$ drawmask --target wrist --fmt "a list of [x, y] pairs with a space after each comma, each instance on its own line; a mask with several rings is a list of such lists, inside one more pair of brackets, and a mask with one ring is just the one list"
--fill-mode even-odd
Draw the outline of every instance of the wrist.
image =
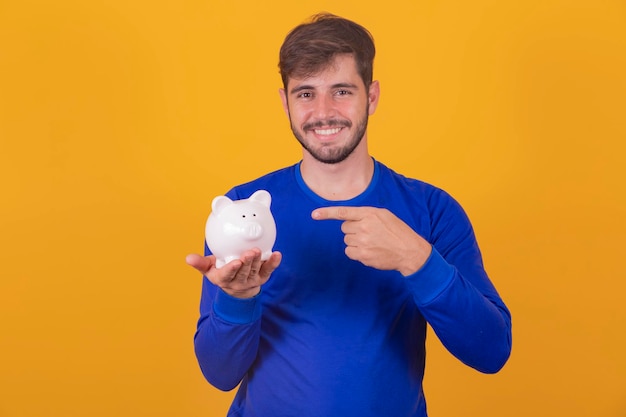
[[220, 289], [217, 293], [213, 306], [214, 311], [217, 316], [230, 323], [243, 324], [250, 323], [259, 319], [261, 315], [261, 298], [259, 295], [247, 298], [237, 298]]
[[430, 256], [432, 252], [432, 246], [428, 242], [424, 241], [420, 246], [417, 251], [407, 255], [404, 262], [398, 270], [401, 274], [405, 277], [412, 275], [418, 272], [424, 265]]
[[248, 299], [253, 298], [259, 294], [260, 292], [260, 287], [253, 287], [253, 288], [242, 290], [223, 289], [223, 291], [232, 297], [239, 299]]

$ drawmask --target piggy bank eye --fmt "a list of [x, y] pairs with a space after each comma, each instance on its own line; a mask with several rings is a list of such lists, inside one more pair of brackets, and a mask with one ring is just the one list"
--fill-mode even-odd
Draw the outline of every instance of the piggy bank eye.
[[256, 217], [256, 213], [253, 213], [253, 217]]

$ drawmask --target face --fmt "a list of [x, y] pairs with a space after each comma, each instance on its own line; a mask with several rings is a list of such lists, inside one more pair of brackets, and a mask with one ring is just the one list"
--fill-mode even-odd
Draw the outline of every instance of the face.
[[304, 148], [305, 152], [318, 161], [329, 164], [335, 164], [343, 161], [357, 149], [366, 135], [368, 116], [374, 113], [378, 99], [378, 82], [373, 82], [367, 90], [358, 72], [354, 58], [350, 54], [338, 55], [327, 68], [315, 75], [303, 79], [289, 78], [286, 90], [280, 89], [284, 109], [290, 120], [291, 128], [295, 136]]

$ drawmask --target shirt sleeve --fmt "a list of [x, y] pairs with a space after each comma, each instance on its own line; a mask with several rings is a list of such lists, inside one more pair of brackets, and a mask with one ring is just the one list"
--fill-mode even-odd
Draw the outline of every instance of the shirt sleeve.
[[508, 359], [511, 349], [511, 315], [486, 273], [473, 229], [467, 216], [458, 203], [442, 191], [430, 201], [432, 216], [430, 243], [433, 247], [431, 255], [419, 271], [406, 278], [415, 302], [422, 314], [446, 348], [463, 363], [485, 373], [494, 373], [501, 369]]
[[194, 339], [194, 345], [196, 356], [203, 374], [208, 381], [217, 388], [226, 391], [231, 390], [237, 386], [247, 372], [256, 357], [259, 344], [260, 334], [261, 311], [260, 294], [252, 298], [246, 299], [238, 299], [229, 295], [211, 283], [204, 277], [200, 307], [201, 313]]

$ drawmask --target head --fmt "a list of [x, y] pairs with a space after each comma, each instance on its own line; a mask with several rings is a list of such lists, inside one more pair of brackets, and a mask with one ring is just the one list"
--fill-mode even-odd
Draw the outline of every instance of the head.
[[367, 89], [373, 81], [373, 62], [375, 55], [375, 47], [373, 39], [369, 31], [360, 25], [349, 20], [328, 13], [316, 14], [308, 21], [294, 28], [287, 36], [280, 50], [279, 59], [279, 66], [284, 88], [287, 89], [289, 78], [305, 78], [322, 70], [333, 63], [335, 57], [339, 54], [352, 54], [356, 62], [357, 69]]
[[310, 22], [298, 26], [288, 34], [280, 51], [279, 65], [284, 87], [280, 92], [284, 108], [289, 118], [292, 131], [308, 155], [323, 163], [334, 164], [344, 161], [358, 149], [360, 154], [367, 151], [367, 141], [362, 139], [366, 136], [368, 116], [374, 113], [378, 99], [378, 82], [373, 81], [372, 67], [375, 50], [372, 38], [368, 31], [361, 26], [343, 18], [328, 14], [315, 15]]

